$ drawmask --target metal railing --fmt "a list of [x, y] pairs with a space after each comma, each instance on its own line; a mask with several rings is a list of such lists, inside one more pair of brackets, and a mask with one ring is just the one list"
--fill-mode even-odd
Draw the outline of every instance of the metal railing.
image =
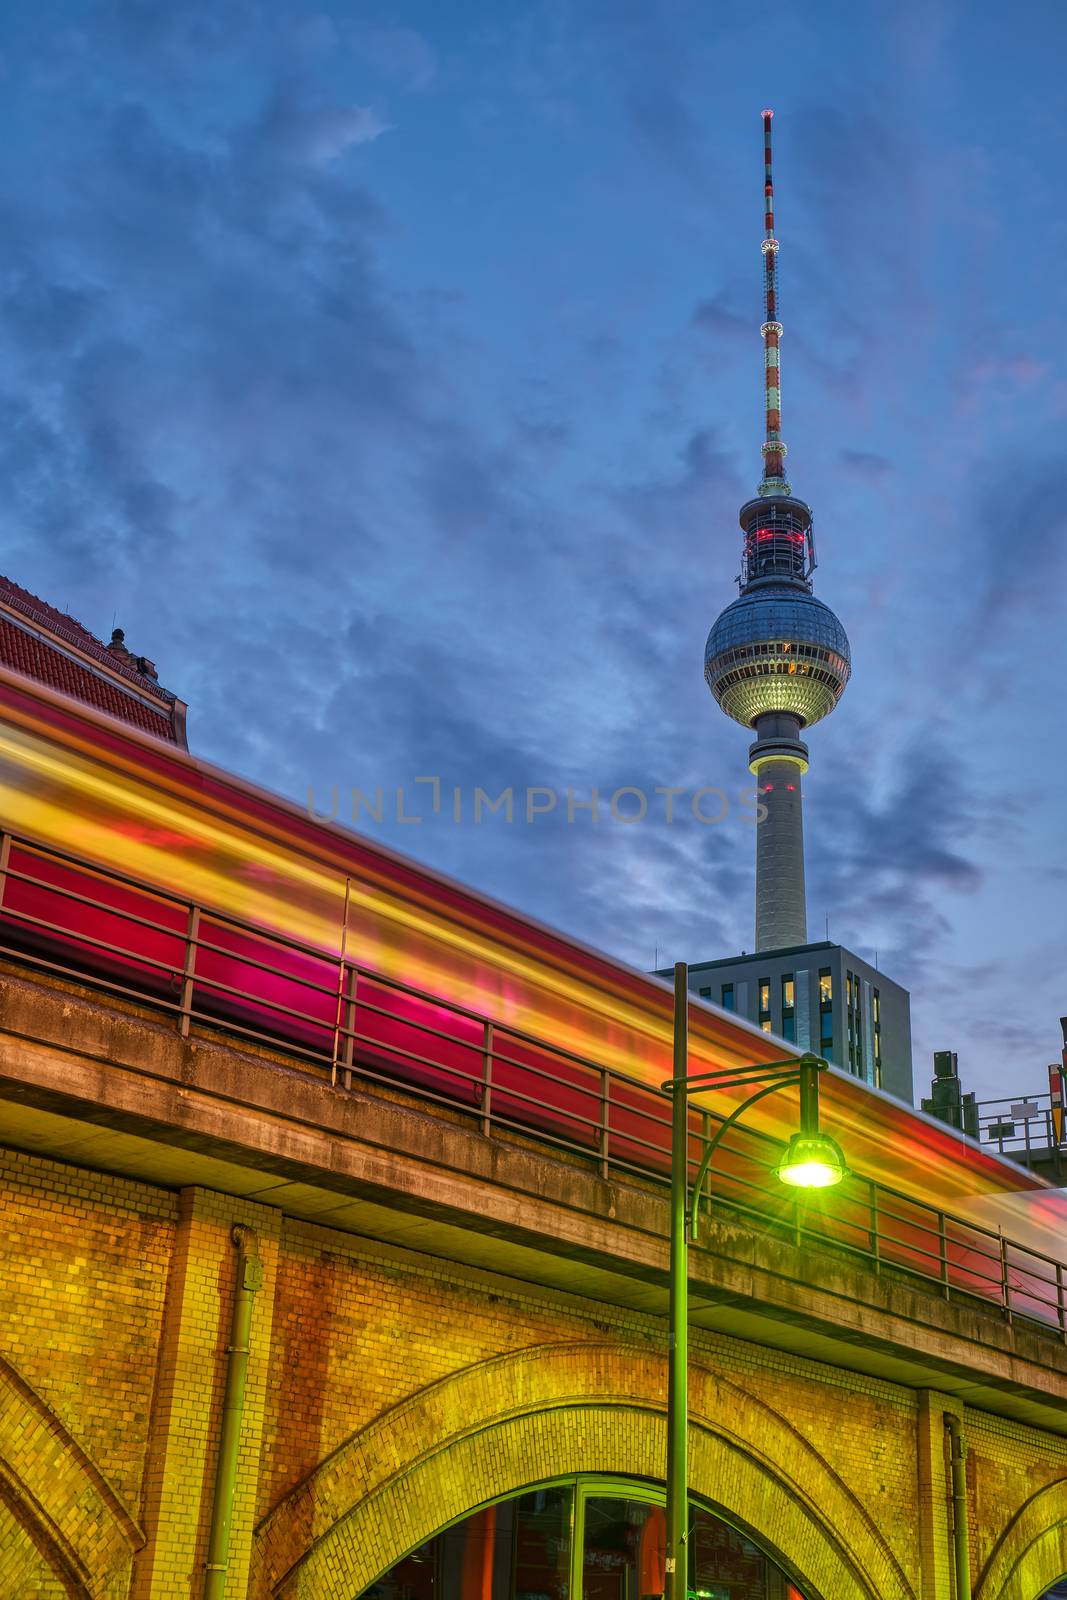
[[[486, 1137], [533, 1137], [588, 1165], [601, 1176], [669, 1182], [671, 1106], [656, 1088], [479, 1012], [375, 972], [342, 946], [340, 957], [30, 841], [4, 832], [0, 837], [0, 955], [152, 1006], [170, 1016], [182, 1036], [195, 1027], [215, 1028], [295, 1057], [345, 1091], [355, 1082], [386, 1084], [458, 1113]], [[850, 1258], [877, 1274], [902, 1275], [947, 1299], [964, 1298], [1067, 1334], [1063, 1264], [990, 1230], [859, 1174], [808, 1202], [770, 1176], [782, 1153], [778, 1140], [736, 1124], [719, 1145], [710, 1178], [712, 1203], [780, 1237]], [[702, 1106], [690, 1112], [690, 1159], [694, 1172], [721, 1117]]]
[[1004, 1099], [978, 1101], [975, 1105], [979, 1140], [1028, 1168], [1037, 1168], [1059, 1184], [1067, 1173], [1067, 1152], [1062, 1143], [1050, 1092], [1045, 1092]]

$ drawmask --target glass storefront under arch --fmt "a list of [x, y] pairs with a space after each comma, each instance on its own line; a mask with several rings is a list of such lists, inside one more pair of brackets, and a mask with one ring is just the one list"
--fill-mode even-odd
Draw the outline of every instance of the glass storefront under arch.
[[[360, 1600], [659, 1600], [663, 1593], [666, 1533], [663, 1490], [640, 1481], [581, 1477], [545, 1484], [484, 1507], [446, 1527], [402, 1559], [366, 1590]], [[694, 1600], [809, 1600], [752, 1539], [697, 1502], [690, 1502], [689, 1591]]]

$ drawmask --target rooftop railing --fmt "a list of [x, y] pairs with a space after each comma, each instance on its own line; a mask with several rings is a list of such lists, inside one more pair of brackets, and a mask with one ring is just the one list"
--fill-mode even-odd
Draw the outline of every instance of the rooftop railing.
[[1067, 1149], [1064, 1144], [1067, 1122], [1058, 1105], [1054, 1107], [1051, 1093], [1045, 1092], [1005, 1099], [976, 1102], [978, 1135], [982, 1143], [1028, 1168], [1038, 1168], [1056, 1183], [1063, 1183], [1067, 1173]]
[[[468, 1008], [393, 979], [359, 962], [358, 951], [340, 958], [7, 832], [0, 835], [0, 955], [156, 1008], [185, 1036], [194, 1028], [214, 1028], [285, 1053], [344, 1092], [356, 1085], [383, 1083], [460, 1114], [486, 1138], [534, 1138], [580, 1161], [605, 1178], [670, 1183], [670, 1105], [656, 1088]], [[710, 1177], [712, 1206], [786, 1239], [854, 1260], [872, 1273], [900, 1275], [941, 1297], [985, 1304], [1009, 1321], [1019, 1317], [1067, 1336], [1063, 1264], [990, 1230], [859, 1174], [810, 1201], [777, 1183], [771, 1174], [782, 1154], [778, 1140], [735, 1124], [719, 1145]], [[691, 1108], [689, 1158], [693, 1176], [720, 1119], [711, 1109]]]

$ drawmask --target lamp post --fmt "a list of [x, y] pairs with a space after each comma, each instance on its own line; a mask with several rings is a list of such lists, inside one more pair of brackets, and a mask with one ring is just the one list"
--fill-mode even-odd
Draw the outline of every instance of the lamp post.
[[[667, 1460], [665, 1600], [688, 1600], [687, 1570], [688, 1504], [687, 1442], [688, 1410], [688, 1239], [696, 1236], [702, 1186], [712, 1157], [724, 1134], [750, 1106], [772, 1092], [797, 1084], [800, 1089], [800, 1129], [793, 1135], [775, 1172], [779, 1180], [796, 1188], [823, 1188], [841, 1182], [848, 1170], [838, 1144], [819, 1130], [819, 1074], [829, 1063], [813, 1054], [688, 1076], [688, 965], [675, 964], [673, 1076], [660, 1087], [672, 1098], [669, 1312], [668, 1448]], [[688, 1178], [688, 1096], [697, 1090], [756, 1086], [754, 1090], [721, 1124], [707, 1144], [690, 1197]]]

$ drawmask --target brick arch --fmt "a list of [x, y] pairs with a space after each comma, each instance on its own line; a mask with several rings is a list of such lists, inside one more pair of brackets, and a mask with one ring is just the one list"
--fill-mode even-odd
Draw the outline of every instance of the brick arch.
[[975, 1591], [975, 1600], [1039, 1600], [1067, 1571], [1067, 1477], [1045, 1486], [1022, 1505], [997, 1542]]
[[[589, 1472], [661, 1480], [666, 1447], [666, 1360], [645, 1348], [569, 1343], [540, 1345], [476, 1364], [412, 1396], [345, 1442], [279, 1504], [257, 1529], [253, 1594], [293, 1600], [349, 1600], [403, 1554], [479, 1505], [547, 1479]], [[775, 1412], [732, 1380], [700, 1368], [690, 1369], [690, 1483], [692, 1491], [740, 1523], [820, 1600], [914, 1600], [914, 1590], [867, 1512], [813, 1447]]]
[[0, 1498], [26, 1539], [75, 1600], [109, 1600], [125, 1593], [132, 1554], [143, 1542], [141, 1531], [105, 1478], [53, 1412], [10, 1363], [0, 1357]]

